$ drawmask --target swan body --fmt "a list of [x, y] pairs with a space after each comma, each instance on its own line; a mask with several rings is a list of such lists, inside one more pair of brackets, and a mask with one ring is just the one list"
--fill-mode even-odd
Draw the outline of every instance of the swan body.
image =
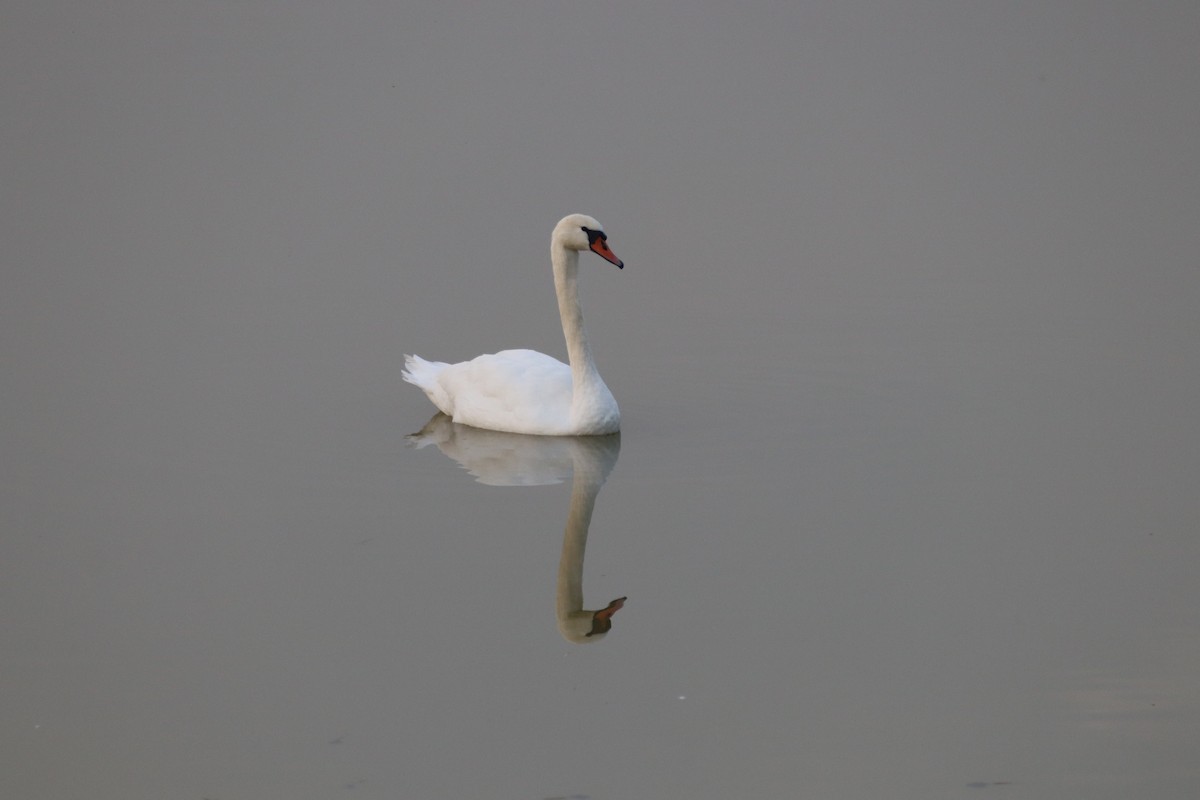
[[491, 430], [537, 435], [602, 435], [619, 431], [620, 415], [616, 401], [598, 373], [584, 330], [578, 290], [578, 263], [580, 250], [591, 250], [620, 268], [623, 264], [607, 245], [607, 237], [600, 223], [588, 215], [572, 214], [558, 222], [551, 237], [551, 258], [560, 315], [567, 346], [569, 365], [540, 352], [522, 349], [504, 351], [453, 364], [425, 360], [408, 354], [403, 379], [421, 388], [437, 408], [458, 423]]

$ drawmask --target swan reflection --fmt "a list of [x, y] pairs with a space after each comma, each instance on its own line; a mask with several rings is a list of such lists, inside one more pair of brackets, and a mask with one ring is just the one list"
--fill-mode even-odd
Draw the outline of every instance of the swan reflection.
[[621, 435], [566, 437], [531, 436], [480, 429], [456, 423], [439, 412], [418, 432], [407, 438], [417, 449], [432, 445], [466, 469], [478, 482], [493, 486], [530, 486], [562, 483], [571, 475], [571, 493], [557, 580], [556, 613], [559, 632], [571, 643], [597, 642], [612, 628], [612, 616], [624, 605], [625, 597], [616, 598], [603, 609], [589, 610], [583, 608], [583, 567], [588, 531], [596, 498], [618, 458]]

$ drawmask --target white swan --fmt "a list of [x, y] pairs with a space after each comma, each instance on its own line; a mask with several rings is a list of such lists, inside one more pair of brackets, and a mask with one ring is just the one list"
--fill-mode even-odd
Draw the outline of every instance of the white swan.
[[498, 431], [545, 435], [601, 435], [619, 431], [620, 417], [618, 405], [597, 371], [585, 334], [578, 292], [578, 252], [589, 249], [620, 268], [624, 266], [609, 247], [601, 224], [588, 215], [572, 214], [558, 222], [551, 237], [551, 258], [560, 315], [568, 352], [569, 366], [545, 354], [530, 350], [507, 350], [454, 364], [427, 361], [415, 355], [407, 355], [403, 379], [421, 388], [437, 408], [458, 423]]

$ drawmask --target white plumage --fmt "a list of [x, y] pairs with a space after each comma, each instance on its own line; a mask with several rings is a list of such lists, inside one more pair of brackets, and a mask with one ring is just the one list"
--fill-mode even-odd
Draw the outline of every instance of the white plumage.
[[459, 423], [492, 430], [541, 435], [600, 435], [619, 431], [620, 419], [619, 407], [595, 366], [584, 330], [578, 291], [578, 263], [580, 250], [590, 249], [620, 268], [623, 264], [608, 247], [606, 234], [595, 218], [575, 213], [564, 218], [556, 225], [551, 238], [551, 257], [560, 314], [570, 365], [533, 350], [507, 350], [454, 364], [429, 361], [414, 355], [407, 356], [403, 379], [421, 388], [437, 408]]

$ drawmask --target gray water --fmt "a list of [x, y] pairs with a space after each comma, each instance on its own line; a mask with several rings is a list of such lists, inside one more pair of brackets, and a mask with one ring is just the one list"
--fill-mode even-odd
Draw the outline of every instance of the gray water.
[[[1196, 102], [1197, 5], [1021, 4], [979, 8], [955, 3], [662, 6], [522, 3], [454, 11], [442, 4], [50, 2], [6, 10], [0, 32], [0, 289], [0, 796], [99, 800], [283, 798], [1192, 798], [1200, 785], [1200, 659], [1198, 350], [1200, 346], [1200, 106]], [[564, 355], [549, 276], [548, 236], [557, 218], [575, 210], [598, 216], [626, 270], [584, 254], [583, 302], [595, 354], [625, 416], [621, 436], [596, 442], [494, 438], [434, 420], [428, 400], [400, 379], [403, 352], [452, 361], [511, 346]], [[623, 596], [608, 633], [587, 638], [591, 612]]]

